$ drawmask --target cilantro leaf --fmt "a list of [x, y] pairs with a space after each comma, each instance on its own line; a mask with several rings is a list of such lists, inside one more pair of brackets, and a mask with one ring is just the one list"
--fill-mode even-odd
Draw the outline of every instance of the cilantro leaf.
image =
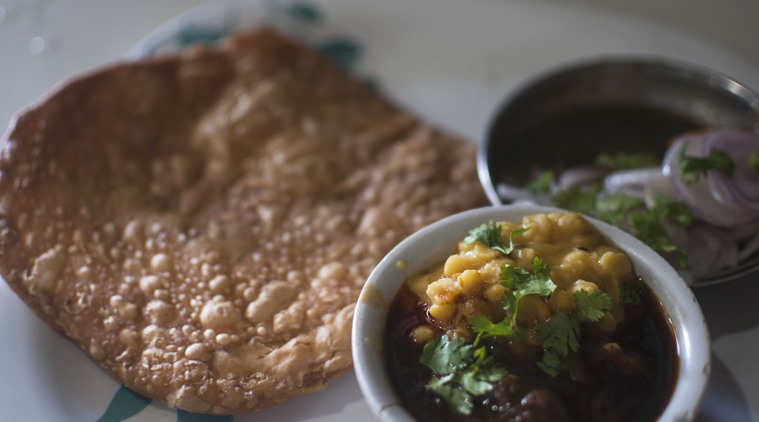
[[510, 338], [514, 337], [514, 330], [510, 319], [505, 319], [498, 323], [494, 323], [485, 316], [483, 315], [477, 315], [470, 319], [472, 328], [477, 334], [477, 340], [475, 340], [475, 344], [477, 344], [480, 338], [494, 337], [503, 337]]
[[623, 221], [626, 214], [632, 211], [641, 209], [645, 207], [645, 203], [640, 199], [619, 192], [615, 192], [604, 196], [598, 199], [594, 207], [592, 214], [603, 220], [615, 225], [619, 225]]
[[[510, 290], [506, 290], [502, 298], [502, 304], [503, 308], [508, 315], [516, 316], [518, 309], [518, 303], [521, 299], [522, 295], [518, 295], [516, 291]], [[506, 286], [505, 282], [501, 282], [502, 285]]]
[[551, 198], [552, 204], [558, 207], [590, 215], [594, 215], [597, 194], [601, 191], [601, 186], [597, 184], [585, 189], [583, 189], [575, 185], [573, 185], [566, 189], [559, 192]]
[[503, 243], [501, 232], [501, 226], [491, 219], [490, 221], [481, 225], [474, 229], [470, 230], [469, 235], [464, 240], [468, 243], [479, 242], [488, 246], [498, 245], [502, 245]]
[[507, 289], [515, 289], [519, 286], [528, 282], [533, 277], [528, 271], [520, 267], [511, 265], [505, 265], [501, 267], [500, 275], [501, 277], [501, 284]]
[[501, 269], [501, 284], [508, 289], [515, 290], [523, 295], [534, 294], [542, 296], [548, 296], [557, 288], [556, 284], [551, 280], [550, 273], [550, 269], [540, 258], [536, 257], [532, 261], [533, 274], [518, 266], [504, 265]]
[[489, 247], [499, 251], [504, 248], [502, 236], [501, 226], [491, 219], [490, 221], [470, 231], [468, 236], [464, 240], [468, 243], [479, 242]]
[[542, 296], [549, 296], [557, 288], [556, 284], [551, 280], [551, 270], [539, 257], [534, 257], [532, 264], [534, 276], [528, 282], [521, 286], [517, 286], [526, 294], [536, 294]]
[[630, 214], [628, 218], [628, 223], [630, 228], [630, 232], [636, 237], [654, 249], [661, 252], [671, 253], [678, 261], [680, 267], [685, 269], [689, 267], [688, 259], [684, 252], [675, 245], [670, 238], [657, 212], [649, 210]]
[[583, 290], [578, 290], [573, 295], [579, 315], [583, 316], [592, 321], [597, 321], [603, 317], [605, 311], [611, 309], [612, 303], [610, 296], [600, 290], [595, 290], [590, 293]]
[[501, 268], [501, 284], [506, 289], [503, 299], [503, 306], [507, 314], [511, 314], [514, 321], [518, 312], [518, 307], [520, 299], [527, 295], [534, 294], [545, 297], [551, 294], [557, 287], [550, 277], [550, 269], [541, 259], [536, 257], [533, 261], [532, 265], [534, 274], [530, 274], [527, 270], [517, 266], [505, 265]]
[[509, 255], [514, 249], [514, 245], [513, 240], [514, 236], [521, 234], [529, 230], [529, 227], [525, 227], [512, 231], [509, 236], [509, 246], [507, 247], [503, 244], [502, 231], [501, 226], [491, 219], [490, 221], [470, 231], [468, 236], [464, 240], [468, 243], [479, 242], [505, 255]]
[[601, 153], [596, 158], [596, 164], [601, 167], [604, 167], [610, 170], [629, 170], [644, 167], [657, 166], [657, 159], [653, 154], [644, 152], [642, 153], [633, 153], [619, 152], [617, 153]]
[[549, 296], [557, 287], [550, 277], [550, 268], [537, 256], [532, 262], [533, 274], [520, 267], [508, 265], [501, 266], [501, 283], [506, 289], [502, 300], [504, 309], [509, 317], [498, 323], [494, 323], [484, 316], [474, 317], [471, 321], [473, 329], [477, 334], [476, 344], [480, 338], [491, 337], [504, 337], [512, 339], [519, 339], [524, 335], [516, 321], [520, 302], [523, 297], [528, 295]]
[[701, 177], [706, 175], [710, 171], [718, 171], [728, 176], [732, 176], [735, 170], [735, 164], [731, 157], [723, 151], [718, 149], [712, 149], [707, 157], [702, 157], [692, 156], [686, 154], [687, 144], [683, 143], [679, 151], [679, 159], [677, 167], [683, 181], [688, 184], [696, 183]]
[[509, 246], [504, 250], [500, 251], [506, 255], [508, 255], [512, 253], [515, 247], [513, 239], [515, 235], [516, 236], [522, 234], [528, 231], [531, 228], [529, 226], [523, 227], [522, 227], [516, 230], [511, 231], [509, 237]]
[[456, 381], [468, 392], [473, 395], [478, 396], [485, 394], [492, 389], [492, 383], [498, 381], [509, 373], [506, 369], [498, 365], [493, 357], [488, 354], [486, 347], [480, 347], [474, 350], [475, 360], [470, 366], [468, 371], [460, 371]]
[[688, 205], [671, 197], [664, 195], [656, 195], [651, 210], [659, 219], [665, 218], [677, 224], [682, 227], [687, 227], [691, 225], [693, 220], [692, 213]]
[[446, 336], [434, 338], [427, 343], [420, 358], [420, 362], [437, 374], [446, 374], [450, 373], [460, 366], [473, 359], [473, 353], [470, 346], [467, 345], [463, 339], [450, 339]]
[[[623, 304], [630, 304], [637, 305], [641, 303], [641, 294], [639, 285], [635, 285], [631, 283], [620, 283], [620, 292], [621, 300]], [[640, 279], [638, 279], [638, 283], [640, 283]]]
[[749, 161], [748, 166], [749, 170], [752, 174], [756, 174], [759, 173], [759, 151], [752, 151], [749, 156]]
[[551, 351], [544, 351], [544, 353], [541, 361], [537, 362], [537, 366], [549, 375], [555, 378], [559, 373], [558, 368], [560, 367], [561, 361], [559, 356], [555, 352]]
[[544, 194], [549, 194], [550, 192], [554, 176], [552, 171], [548, 170], [548, 171], [543, 172], [541, 176], [537, 179], [531, 182], [524, 187], [525, 190], [531, 193], [538, 195]]
[[492, 357], [488, 356], [485, 347], [474, 349], [462, 339], [450, 339], [445, 335], [431, 340], [425, 346], [419, 361], [433, 372], [433, 376], [428, 382], [426, 387], [440, 396], [445, 400], [452, 411], [466, 415], [470, 414], [473, 407], [472, 398], [486, 393], [493, 388], [492, 383], [497, 381], [507, 374], [506, 370], [498, 365]]
[[578, 351], [579, 345], [580, 323], [568, 313], [560, 311], [554, 314], [547, 320], [536, 327], [536, 333], [539, 340], [543, 341], [544, 349], [555, 352], [558, 356], [563, 357], [567, 356], [570, 351]]
[[452, 411], [460, 414], [469, 415], [473, 409], [472, 396], [466, 391], [453, 384], [453, 375], [451, 374], [439, 378], [433, 377], [427, 384], [427, 388], [436, 393], [444, 399]]
[[457, 373], [458, 377], [455, 377], [455, 381], [467, 392], [474, 396], [482, 396], [493, 388], [490, 378], [494, 378], [493, 381], [498, 381], [501, 377], [492, 377], [487, 375], [483, 377], [478, 371], [462, 371]]
[[538, 339], [543, 342], [544, 355], [542, 361], [538, 366], [550, 375], [554, 376], [558, 373], [558, 369], [561, 358], [568, 356], [570, 351], [575, 352], [579, 349], [580, 323], [575, 316], [559, 311], [554, 314], [547, 320], [540, 324], [536, 328], [536, 334]]
[[469, 415], [474, 407], [472, 400], [474, 396], [481, 396], [485, 394], [493, 388], [492, 383], [496, 382], [508, 374], [504, 368], [494, 367], [490, 370], [483, 370], [478, 366], [473, 366], [471, 371], [457, 371], [438, 378], [434, 377], [428, 382], [427, 387], [442, 397], [447, 403], [452, 411], [460, 414]]

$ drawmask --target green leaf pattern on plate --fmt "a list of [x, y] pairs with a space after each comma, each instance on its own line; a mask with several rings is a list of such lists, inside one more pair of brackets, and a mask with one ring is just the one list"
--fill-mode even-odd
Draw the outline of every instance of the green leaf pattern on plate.
[[285, 6], [288, 14], [294, 19], [299, 20], [304, 23], [315, 24], [319, 24], [323, 21], [323, 16], [320, 9], [314, 5], [309, 3], [298, 2]]
[[150, 404], [150, 399], [132, 391], [123, 386], [121, 386], [112, 399], [109, 405], [102, 416], [96, 422], [119, 422], [127, 419], [137, 414]]
[[357, 40], [345, 35], [325, 35], [323, 30], [326, 22], [325, 16], [316, 4], [301, 1], [292, 2], [277, 0], [267, 0], [265, 4], [267, 11], [267, 24], [277, 28], [308, 45], [320, 54], [346, 70], [352, 71], [360, 59], [363, 52], [363, 47]]
[[[278, 29], [304, 43], [339, 66], [349, 71], [354, 71], [362, 56], [363, 50], [362, 44], [353, 38], [344, 34], [334, 34], [324, 30], [326, 21], [324, 13], [316, 4], [304, 1], [262, 0], [265, 11], [263, 23]], [[202, 21], [198, 22], [190, 15], [169, 38], [155, 44], [147, 51], [147, 55], [153, 55], [168, 46], [173, 50], [200, 43], [212, 45], [217, 43], [240, 27], [238, 5], [229, 3], [224, 6], [224, 13], [220, 18], [209, 22]], [[363, 79], [374, 85], [378, 84], [376, 79], [364, 75]]]
[[361, 58], [361, 46], [351, 39], [343, 37], [335, 37], [318, 43], [315, 47], [316, 51], [341, 67], [348, 69]]
[[193, 413], [177, 409], [177, 422], [233, 422], [233, 415], [212, 415]]
[[[105, 412], [96, 422], [119, 422], [124, 421], [138, 414], [150, 404], [152, 400], [128, 389], [122, 385], [114, 396]], [[176, 410], [176, 422], [232, 422], [234, 416], [228, 415], [223, 416], [192, 413], [178, 409]]]
[[[353, 71], [360, 60], [363, 52], [361, 43], [346, 35], [323, 35], [324, 14], [318, 6], [312, 3], [303, 1], [264, 0], [266, 8], [265, 23], [275, 27], [311, 47], [320, 54], [346, 70]], [[241, 25], [237, 18], [237, 11], [234, 5], [227, 5], [222, 20], [214, 23], [199, 23], [191, 22], [181, 25], [172, 38], [156, 45], [148, 51], [147, 55], [155, 54], [163, 44], [172, 44], [181, 48], [198, 43], [215, 44], [234, 31]], [[150, 399], [121, 386], [112, 399], [109, 405], [97, 422], [121, 422], [138, 414], [150, 404]], [[218, 416], [192, 413], [177, 409], [176, 416], [177, 422], [231, 422], [234, 416]], [[378, 84], [374, 78], [364, 76], [364, 80], [374, 85]]]

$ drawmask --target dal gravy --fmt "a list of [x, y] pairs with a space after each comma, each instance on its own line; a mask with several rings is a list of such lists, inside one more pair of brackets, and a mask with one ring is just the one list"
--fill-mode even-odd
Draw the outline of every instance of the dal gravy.
[[[505, 247], [513, 237], [513, 251], [506, 255], [470, 237], [460, 242], [458, 252], [428, 272], [410, 277], [401, 289], [390, 307], [384, 343], [387, 366], [396, 390], [408, 411], [419, 420], [472, 421], [476, 420], [521, 421], [553, 420], [616, 421], [655, 421], [667, 404], [673, 392], [679, 359], [673, 330], [656, 297], [635, 274], [626, 255], [610, 243], [578, 214], [556, 213], [526, 217], [519, 225], [501, 221], [496, 226]], [[444, 336], [482, 350], [502, 372], [484, 394], [469, 396], [471, 408], [468, 414], [433, 387], [431, 382], [443, 378], [423, 362], [431, 351], [429, 346]], [[549, 346], [540, 337], [541, 325], [559, 313], [578, 319], [578, 348], [562, 357], [553, 375], [542, 365]], [[523, 295], [515, 316], [507, 308], [508, 282], [504, 281], [504, 267], [522, 268], [535, 277], [541, 270], [533, 265], [536, 257], [548, 266], [554, 288], [550, 294]], [[593, 322], [580, 315], [577, 290], [597, 290], [610, 298], [601, 317]], [[511, 336], [479, 336], [472, 321], [484, 316], [496, 324], [512, 319], [522, 334]], [[455, 390], [461, 386], [453, 381], [447, 385]]]

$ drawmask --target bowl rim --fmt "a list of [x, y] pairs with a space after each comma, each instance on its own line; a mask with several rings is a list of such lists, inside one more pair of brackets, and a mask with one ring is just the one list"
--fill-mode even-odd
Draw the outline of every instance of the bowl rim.
[[[416, 420], [405, 409], [393, 388], [385, 367], [383, 348], [383, 336], [388, 308], [400, 286], [407, 277], [441, 261], [456, 248], [457, 241], [464, 237], [469, 230], [492, 219], [518, 221], [525, 215], [566, 211], [557, 208], [522, 204], [478, 208], [452, 215], [423, 228], [402, 241], [385, 256], [371, 273], [361, 293], [355, 310], [352, 328], [352, 351], [355, 371], [360, 388], [372, 413], [381, 421], [412, 421]], [[628, 254], [636, 271], [645, 281], [663, 305], [675, 332], [679, 364], [675, 388], [667, 405], [658, 420], [694, 420], [707, 385], [711, 370], [710, 338], [702, 311], [693, 293], [674, 269], [657, 253], [631, 235], [602, 221], [584, 216], [593, 225]]]

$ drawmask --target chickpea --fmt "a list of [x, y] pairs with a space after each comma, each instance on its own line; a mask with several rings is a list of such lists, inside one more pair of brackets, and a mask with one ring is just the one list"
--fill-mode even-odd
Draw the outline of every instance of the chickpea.
[[468, 269], [472, 268], [470, 259], [464, 256], [458, 254], [449, 256], [445, 263], [443, 272], [446, 277], [451, 277]]
[[573, 296], [572, 292], [564, 289], [556, 289], [552, 294], [549, 299], [548, 304], [550, 308], [553, 312], [557, 312], [561, 311], [566, 312], [571, 312], [575, 310], [576, 306]]
[[429, 340], [433, 338], [435, 334], [435, 332], [433, 328], [427, 325], [419, 325], [412, 330], [411, 335], [414, 341], [418, 344], [426, 344]]
[[470, 295], [475, 293], [481, 289], [482, 285], [482, 278], [480, 274], [477, 270], [473, 270], [469, 269], [461, 273], [457, 279], [458, 281], [459, 287], [462, 293]]
[[576, 233], [582, 233], [591, 230], [590, 224], [578, 214], [572, 213], [559, 214], [556, 219], [556, 223], [558, 231], [561, 235], [572, 235]]
[[478, 270], [481, 275], [483, 279], [484, 284], [492, 284], [500, 282], [501, 268], [505, 265], [515, 265], [514, 261], [510, 259], [506, 258], [502, 258], [498, 259], [495, 259], [489, 262], [484, 265]]
[[610, 278], [618, 280], [626, 279], [632, 272], [632, 266], [628, 257], [624, 253], [608, 251], [603, 254], [598, 261], [599, 271], [600, 272]]
[[606, 311], [601, 319], [592, 323], [593, 326], [605, 334], [612, 334], [616, 330], [617, 324], [617, 320], [612, 313]]
[[550, 242], [552, 239], [552, 234], [554, 231], [555, 222], [554, 220], [556, 217], [551, 218], [550, 215], [542, 214], [537, 214], [524, 217], [522, 222], [523, 226], [530, 226], [530, 229], [522, 235], [526, 242]]
[[450, 278], [441, 278], [443, 279], [430, 283], [426, 290], [427, 297], [429, 297], [433, 304], [452, 304], [461, 293], [456, 281]]
[[558, 269], [560, 276], [565, 283], [562, 284], [570, 283], [579, 278], [588, 277], [590, 270], [592, 267], [592, 261], [588, 252], [578, 249], [570, 252], [564, 256]]
[[529, 247], [525, 247], [516, 251], [517, 261], [518, 266], [525, 268], [531, 268], [533, 260], [539, 256], [534, 249]]
[[578, 291], [582, 290], [590, 294], [594, 291], [599, 289], [598, 285], [592, 282], [587, 281], [582, 279], [577, 279], [573, 284], [570, 290], [573, 294]]
[[479, 297], [472, 296], [468, 297], [462, 302], [458, 304], [459, 314], [468, 321], [473, 317], [479, 315], [487, 315], [488, 313], [489, 307], [486, 301]]
[[431, 316], [436, 319], [444, 322], [450, 320], [454, 315], [456, 311], [456, 306], [452, 303], [445, 304], [435, 304], [431, 305], [428, 311]]
[[529, 325], [545, 321], [551, 317], [552, 313], [546, 302], [536, 295], [529, 295], [524, 297], [520, 301], [517, 317], [517, 321], [522, 324]]
[[503, 296], [505, 289], [501, 284], [493, 284], [485, 288], [484, 292], [484, 296], [488, 302], [495, 304], [501, 304]]

